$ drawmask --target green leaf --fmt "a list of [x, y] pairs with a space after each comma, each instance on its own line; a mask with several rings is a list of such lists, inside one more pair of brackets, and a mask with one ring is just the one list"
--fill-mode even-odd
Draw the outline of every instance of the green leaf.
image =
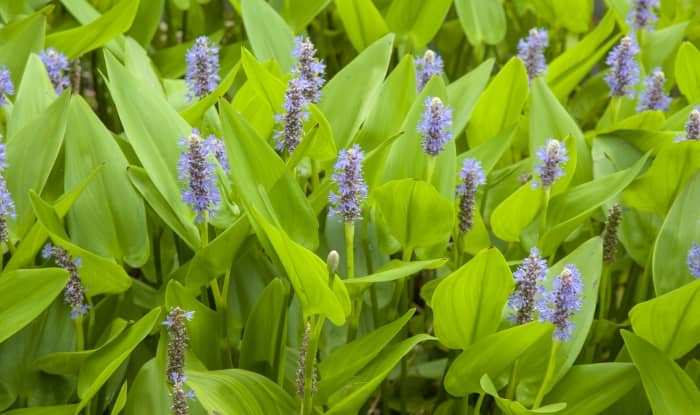
[[654, 415], [677, 414], [693, 414], [700, 406], [700, 392], [697, 387], [684, 371], [671, 359], [658, 349], [644, 340], [628, 331], [623, 330], [622, 335], [630, 355], [638, 370]]
[[677, 52], [688, 26], [688, 22], [682, 22], [654, 31], [647, 36], [642, 47], [642, 51], [641, 55], [644, 66], [649, 72], [654, 68], [661, 67], [669, 73], [671, 72], [670, 58], [675, 55], [678, 60]]
[[84, 407], [128, 357], [141, 341], [149, 334], [160, 318], [162, 310], [158, 307], [152, 310], [128, 328], [117, 338], [97, 350], [87, 358], [78, 375], [77, 393], [81, 401], [80, 407]]
[[0, 326], [0, 344], [31, 322], [45, 310], [65, 287], [68, 280], [68, 273], [62, 269], [52, 268], [38, 269], [18, 270], [4, 273], [0, 275], [0, 291], [4, 294], [0, 298], [0, 317], [4, 323]]
[[504, 39], [506, 32], [506, 15], [501, 1], [458, 0], [455, 0], [455, 6], [460, 22], [469, 42], [473, 45], [477, 45], [483, 42], [487, 44], [494, 45], [499, 43]]
[[46, 37], [46, 47], [53, 47], [71, 59], [79, 57], [104, 45], [109, 41], [128, 30], [131, 26], [139, 6], [140, 0], [122, 0], [107, 12], [91, 22], [72, 29], [52, 33]]
[[143, 364], [138, 371], [134, 379], [131, 389], [128, 394], [127, 399], [127, 403], [124, 412], [125, 415], [138, 415], [145, 412], [152, 414], [165, 414], [169, 413], [172, 400], [168, 395], [170, 393], [166, 382], [163, 377], [166, 369], [165, 364], [159, 365], [156, 358], [152, 358]]
[[413, 349], [419, 343], [430, 340], [434, 340], [434, 337], [424, 334], [419, 334], [390, 347], [384, 349], [378, 357], [353, 378], [353, 382], [344, 385], [329, 397], [329, 409], [325, 414], [332, 415], [358, 413], [361, 407], [382, 381], [400, 361], [403, 357]]
[[263, 141], [242, 116], [234, 110], [230, 104], [222, 102], [220, 112], [223, 135], [231, 165], [236, 167], [231, 172], [234, 184], [246, 208], [254, 208], [269, 222], [277, 223], [293, 240], [309, 248], [318, 247], [318, 221], [308, 201], [298, 185], [294, 180], [281, 159], [267, 143]]
[[635, 178], [644, 166], [647, 158], [645, 154], [632, 167], [577, 186], [568, 190], [564, 193], [552, 198], [547, 214], [547, 228], [538, 245], [545, 256], [553, 254], [559, 244], [567, 238], [572, 232], [601, 206], [607, 201], [612, 199], [622, 192]]
[[596, 414], [608, 407], [629, 392], [640, 381], [633, 364], [625, 363], [598, 363], [596, 364], [576, 365], [563, 377], [545, 399], [545, 403], [565, 402], [568, 406], [558, 414], [562, 415]]
[[398, 0], [392, 2], [386, 14], [386, 22], [390, 30], [394, 32], [401, 38], [404, 38], [412, 50], [421, 50], [438, 32], [448, 12], [452, 2], [451, 0], [440, 0], [416, 3], [410, 0]]
[[445, 388], [451, 395], [460, 397], [467, 396], [471, 393], [481, 393], [480, 378], [487, 373], [492, 379], [509, 372], [514, 362], [531, 347], [544, 337], [552, 335], [552, 326], [538, 322], [533, 322], [525, 325], [520, 325], [494, 333], [478, 340], [466, 348], [454, 361], [450, 366], [444, 381]]
[[552, 60], [547, 70], [546, 79], [556, 97], [561, 100], [565, 100], [570, 94], [590, 72], [594, 67], [623, 35], [615, 33], [616, 23], [614, 12], [609, 11], [592, 32], [583, 37], [580, 41]]
[[347, 36], [355, 49], [359, 52], [363, 50], [389, 32], [386, 23], [374, 4], [371, 0], [336, 0], [335, 3], [338, 14], [345, 28]]
[[[322, 91], [322, 97], [318, 105], [327, 118], [332, 127], [338, 148], [345, 148], [349, 144], [362, 123], [366, 118], [374, 100], [382, 85], [391, 57], [394, 35], [390, 33], [369, 46], [352, 61], [336, 74], [325, 86]], [[357, 87], [362, 84], [362, 88]]]
[[[373, 196], [392, 234], [406, 251], [431, 246], [448, 240], [454, 222], [454, 215], [452, 203], [443, 196], [431, 185], [425, 182], [411, 179], [403, 179], [389, 182], [374, 190]], [[432, 219], [441, 218], [437, 221]]]
[[187, 384], [193, 389], [198, 400], [209, 413], [217, 412], [223, 414], [270, 415], [287, 415], [298, 412], [298, 405], [291, 396], [275, 383], [259, 374], [239, 369], [230, 369], [226, 370], [204, 372], [192, 371], [187, 371]]
[[648, 170], [629, 186], [623, 194], [623, 201], [630, 207], [646, 212], [654, 212], [664, 217], [672, 203], [691, 178], [700, 168], [700, 146], [691, 140], [676, 143], [671, 142], [661, 148]]
[[414, 261], [408, 262], [393, 260], [378, 269], [375, 273], [362, 277], [343, 280], [344, 283], [353, 297], [358, 296], [373, 284], [378, 283], [394, 281], [400, 279], [413, 275], [424, 269], [435, 269], [440, 267], [446, 263], [448, 259], [434, 259], [436, 260]]
[[[330, 286], [327, 268], [325, 262], [315, 254], [294, 241], [283, 231], [268, 223], [257, 211], [253, 210], [252, 214], [255, 221], [262, 230], [263, 235], [258, 234], [259, 238], [264, 236], [269, 240], [285, 270], [290, 281], [301, 303], [303, 311], [305, 317], [320, 314], [326, 316], [337, 326], [344, 324], [346, 316], [350, 310], [345, 306], [349, 304], [349, 297], [340, 279], [336, 277]], [[341, 288], [341, 295], [339, 299], [337, 288]]]
[[683, 94], [691, 103], [700, 101], [700, 74], [698, 74], [696, 69], [700, 63], [700, 52], [692, 43], [685, 41], [680, 47], [676, 56], [675, 67], [675, 75], [678, 87]]
[[654, 287], [657, 295], [663, 294], [680, 287], [696, 279], [691, 275], [687, 265], [686, 254], [698, 240], [700, 233], [700, 223], [697, 215], [700, 204], [700, 170], [696, 169], [696, 173], [685, 185], [671, 207], [667, 215], [655, 241], [652, 262]]
[[502, 411], [504, 415], [532, 415], [558, 413], [562, 411], [568, 405], [565, 403], [557, 403], [551, 404], [535, 409], [529, 410], [521, 403], [517, 401], [512, 401], [508, 399], [500, 397], [496, 388], [487, 374], [484, 374], [480, 380], [480, 384], [485, 393], [493, 397], [498, 407]]
[[148, 47], [156, 33], [157, 33], [165, 3], [165, 0], [152, 0], [148, 1], [140, 1], [138, 10], [134, 19], [133, 24], [128, 33], [130, 39], [137, 42], [144, 47]]
[[288, 312], [290, 299], [289, 284], [280, 279], [274, 279], [264, 290], [256, 302], [248, 318], [241, 343], [240, 349], [239, 368], [253, 371], [281, 384], [284, 374], [284, 356], [287, 332]]
[[[576, 148], [576, 168], [574, 176], [567, 178], [575, 184], [587, 182], [592, 178], [592, 162], [590, 151], [580, 128], [548, 87], [543, 78], [539, 77], [533, 81], [531, 87], [530, 112], [529, 116], [530, 126], [529, 132], [530, 138], [529, 146], [532, 158], [534, 157], [536, 149], [545, 145], [549, 138], [560, 140], [571, 135]], [[560, 182], [567, 181], [565, 176]], [[569, 163], [574, 162], [570, 159]]]
[[55, 209], [43, 200], [35, 192], [30, 192], [30, 197], [33, 210], [38, 220], [48, 233], [54, 243], [66, 249], [73, 258], [81, 258], [82, 262], [79, 272], [81, 280], [87, 288], [87, 295], [91, 297], [104, 293], [120, 293], [127, 290], [131, 286], [132, 280], [123, 268], [112, 260], [101, 257], [71, 242], [68, 238], [62, 226], [61, 221]]
[[[700, 341], [700, 321], [697, 317], [700, 310], [700, 279], [692, 282], [655, 298], [635, 305], [629, 313], [630, 321], [636, 334], [650, 343], [674, 359], [680, 358], [695, 348]], [[681, 231], [682, 227], [676, 230]]]
[[435, 333], [442, 343], [451, 349], [465, 349], [478, 340], [496, 331], [501, 321], [501, 314], [508, 297], [513, 290], [513, 278], [505, 258], [497, 249], [491, 248], [478, 254], [471, 260], [441, 281], [435, 290], [432, 299]]
[[327, 7], [331, 0], [297, 0], [293, 2], [285, 2], [282, 14], [292, 27], [295, 33], [303, 32], [307, 25], [321, 12]]
[[119, 415], [123, 409], [126, 404], [127, 394], [127, 382], [125, 381], [119, 391], [119, 393], [114, 403], [111, 413], [111, 415]]
[[33, 122], [43, 115], [47, 109], [56, 99], [56, 94], [43, 63], [37, 54], [31, 54], [29, 58], [16, 95], [15, 104], [11, 115], [8, 120], [7, 127], [6, 136], [9, 137], [13, 136], [23, 128]]
[[197, 124], [204, 116], [206, 111], [215, 105], [220, 98], [230, 89], [238, 73], [240, 65], [236, 64], [228, 73], [214, 90], [205, 97], [200, 99], [180, 112], [180, 115], [189, 123], [193, 125]]
[[447, 93], [449, 105], [453, 110], [453, 125], [452, 129], [456, 137], [464, 129], [471, 116], [476, 103], [487, 84], [494, 65], [494, 60], [491, 58], [482, 63], [471, 71], [464, 75], [447, 86]]
[[530, 183], [526, 183], [521, 186], [498, 205], [493, 211], [490, 220], [493, 233], [500, 238], [506, 241], [519, 241], [521, 233], [537, 216], [543, 203], [543, 191], [541, 187], [533, 189]]
[[34, 220], [28, 193], [31, 190], [42, 192], [61, 148], [66, 127], [68, 104], [70, 97], [69, 93], [65, 93], [51, 105], [48, 109], [33, 122], [24, 127], [14, 135], [7, 138], [7, 161], [9, 165], [4, 174], [9, 192], [13, 197], [16, 208], [16, 221], [9, 221], [10, 229], [20, 239], [27, 233]]
[[71, 101], [69, 108], [65, 144], [65, 188], [69, 189], [79, 185], [90, 172], [100, 165], [105, 165], [99, 175], [83, 193], [83, 197], [77, 200], [71, 210], [68, 223], [72, 240], [77, 244], [97, 254], [122, 260], [135, 267], [140, 267], [145, 263], [149, 255], [149, 243], [146, 220], [146, 215], [143, 200], [131, 185], [126, 174], [128, 163], [112, 135], [104, 126], [93, 111], [81, 97], [75, 96]]
[[48, 406], [17, 409], [5, 412], [6, 415], [74, 415], [79, 408], [77, 404], [73, 405]]
[[265, 0], [241, 0], [243, 21], [250, 44], [257, 58], [261, 61], [265, 61], [269, 59], [275, 59], [279, 64], [283, 72], [287, 72], [291, 69], [293, 61], [292, 52], [294, 45], [294, 33], [287, 24]]
[[362, 337], [335, 349], [330, 355], [321, 361], [318, 367], [321, 377], [318, 396], [321, 402], [326, 402], [329, 397], [344, 386], [354, 382], [354, 376], [384, 350], [390, 342], [402, 329], [408, 322], [415, 312], [415, 309], [409, 309], [403, 316], [377, 329]]
[[520, 115], [528, 95], [528, 80], [526, 70], [520, 58], [514, 57], [497, 74], [477, 101], [466, 129], [467, 140], [470, 148], [478, 146], [507, 129], [509, 129], [518, 122]]
[[46, 29], [46, 16], [51, 11], [51, 7], [42, 9], [29, 16], [24, 19], [7, 24], [0, 29], [0, 56], [2, 56], [2, 65], [7, 67], [10, 73], [14, 85], [19, 85], [21, 77], [24, 72], [28, 57], [33, 53], [38, 53], [43, 49], [44, 41], [44, 36]]
[[132, 184], [139, 192], [157, 214], [159, 218], [185, 242], [190, 248], [195, 249], [200, 245], [199, 233], [193, 222], [185, 222], [181, 221], [177, 214], [161, 194], [155, 186], [144, 169], [136, 166], [129, 166], [127, 170], [127, 174]]

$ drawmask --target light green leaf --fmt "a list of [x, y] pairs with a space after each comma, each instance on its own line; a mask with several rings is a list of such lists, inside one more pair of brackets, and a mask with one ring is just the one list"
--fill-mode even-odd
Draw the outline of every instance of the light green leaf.
[[486, 86], [493, 68], [494, 60], [491, 58], [482, 63], [471, 71], [451, 83], [447, 87], [447, 93], [449, 105], [453, 110], [453, 125], [452, 129], [456, 137], [460, 134], [465, 127], [471, 116], [476, 103]]
[[513, 278], [504, 256], [495, 247], [478, 254], [471, 260], [454, 272], [440, 281], [432, 297], [435, 333], [442, 343], [452, 349], [465, 349], [478, 340], [496, 331], [500, 323], [503, 308], [513, 288]]
[[243, 20], [250, 44], [257, 58], [261, 61], [265, 61], [269, 59], [275, 59], [279, 64], [283, 72], [288, 72], [292, 66], [292, 50], [294, 46], [294, 33], [287, 24], [265, 0], [242, 0], [241, 4]]
[[506, 15], [501, 1], [455, 0], [455, 6], [460, 22], [469, 42], [473, 45], [477, 45], [483, 42], [487, 44], [494, 45], [501, 42], [504, 38], [506, 33]]
[[354, 48], [359, 52], [363, 50], [389, 32], [386, 23], [374, 4], [371, 0], [335, 0], [337, 11], [341, 19], [346, 30], [347, 35]]
[[531, 223], [540, 212], [544, 197], [542, 188], [533, 189], [530, 183], [524, 184], [497, 206], [493, 211], [490, 220], [493, 233], [500, 238], [506, 241], [519, 241], [521, 233], [525, 227]]
[[404, 38], [411, 49], [418, 50], [423, 48], [436, 34], [440, 28], [448, 12], [452, 2], [451, 0], [440, 0], [420, 2], [417, 3], [411, 0], [398, 0], [392, 2], [386, 14], [386, 22], [389, 28], [398, 35], [400, 39]]
[[481, 387], [486, 393], [494, 398], [498, 407], [503, 413], [505, 415], [533, 415], [559, 413], [568, 405], [564, 402], [551, 404], [535, 409], [529, 410], [521, 403], [517, 401], [512, 401], [508, 399], [500, 397], [497, 390], [488, 374], [486, 374], [481, 377], [480, 383]]
[[680, 47], [676, 56], [675, 65], [675, 75], [678, 86], [681, 92], [685, 95], [689, 102], [696, 102], [700, 101], [700, 76], [696, 69], [700, 63], [700, 51], [692, 44], [686, 41]]
[[24, 72], [27, 60], [31, 53], [37, 53], [43, 49], [44, 41], [44, 36], [46, 29], [46, 17], [54, 6], [49, 6], [38, 11], [24, 19], [9, 23], [0, 29], [0, 56], [2, 56], [2, 66], [6, 66], [10, 72], [11, 78], [15, 86], [20, 84], [20, 80]]

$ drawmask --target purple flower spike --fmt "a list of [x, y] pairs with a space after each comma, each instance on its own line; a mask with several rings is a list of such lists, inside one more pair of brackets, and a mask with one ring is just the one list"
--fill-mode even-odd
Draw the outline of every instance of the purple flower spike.
[[529, 36], [525, 39], [520, 39], [518, 45], [518, 56], [523, 62], [526, 68], [529, 81], [546, 72], [547, 67], [544, 55], [544, 50], [549, 44], [547, 30], [534, 28], [529, 31]]
[[509, 307], [515, 312], [510, 319], [514, 324], [525, 324], [535, 319], [536, 303], [536, 298], [538, 294], [544, 294], [544, 289], [542, 285], [548, 270], [547, 261], [542, 258], [537, 248], [533, 247], [530, 251], [530, 255], [524, 259], [522, 264], [513, 274], [516, 286], [514, 291], [509, 298]]
[[680, 141], [693, 140], [697, 141], [700, 140], [700, 107], [696, 107], [690, 112], [688, 120], [685, 126], [686, 136], [678, 137], [674, 140], [678, 142]]
[[220, 79], [219, 74], [219, 49], [215, 46], [210, 44], [209, 39], [205, 36], [200, 36], [195, 41], [193, 45], [186, 53], [187, 70], [185, 79], [189, 90], [187, 97], [189, 101], [194, 97], [201, 98], [212, 92], [218, 85]]
[[[7, 184], [2, 171], [8, 167], [6, 151], [6, 145], [0, 142], [0, 243], [6, 243], [9, 239], [8, 224], [7, 222], [9, 218], [14, 219], [16, 215], [15, 206], [12, 198], [7, 186]], [[2, 138], [2, 134], [0, 134], [0, 141]]]
[[621, 41], [607, 56], [606, 63], [610, 68], [610, 72], [605, 78], [610, 88], [610, 95], [614, 97], [617, 96], [627, 96], [632, 97], [634, 94], [633, 86], [639, 81], [639, 67], [635, 58], [639, 50], [637, 43], [632, 37], [626, 36]]
[[305, 81], [301, 84], [303, 87], [302, 94], [307, 101], [313, 103], [317, 103], [320, 99], [321, 95], [320, 91], [325, 82], [323, 77], [325, 72], [325, 64], [315, 57], [316, 50], [310, 39], [299, 35], [295, 40], [295, 47], [292, 53], [293, 57], [298, 58], [298, 61], [292, 69], [292, 74], [296, 77]]
[[439, 75], [442, 73], [443, 65], [443, 61], [439, 54], [429, 49], [425, 52], [424, 56], [415, 58], [414, 63], [416, 70], [418, 91], [420, 92], [428, 82], [434, 75]]
[[565, 175], [563, 167], [568, 160], [567, 152], [563, 143], [557, 140], [549, 139], [546, 145], [540, 148], [536, 152], [536, 156], [540, 163], [535, 165], [535, 169], [540, 181], [532, 181], [532, 187], [535, 188], [541, 185], [544, 189], [551, 187], [556, 180]]
[[46, 69], [52, 84], [57, 94], [62, 94], [65, 88], [70, 87], [70, 81], [67, 74], [68, 70], [68, 61], [65, 55], [62, 54], [53, 48], [49, 48], [40, 53], [40, 58]]
[[176, 415], [186, 415], [190, 412], [187, 403], [187, 399], [194, 396], [191, 391], [185, 393], [184, 384], [186, 377], [184, 373], [185, 359], [185, 352], [189, 339], [185, 322], [192, 320], [195, 311], [186, 311], [178, 307], [173, 307], [168, 314], [167, 318], [162, 324], [167, 326], [168, 336], [167, 363], [167, 380], [171, 384], [173, 391], [170, 395], [173, 401], [171, 407], [172, 413]]
[[213, 138], [213, 150], [216, 158], [219, 163], [226, 174], [230, 174], [230, 166], [226, 151], [225, 145], [223, 141], [216, 138], [215, 136], [211, 135], [210, 138]]
[[89, 309], [89, 305], [85, 301], [85, 290], [78, 272], [81, 262], [80, 258], [72, 258], [68, 251], [62, 247], [49, 244], [42, 249], [42, 257], [48, 260], [53, 256], [57, 265], [65, 270], [69, 272], [70, 277], [64, 291], [64, 300], [71, 308], [71, 318], [75, 319], [87, 313]]
[[473, 223], [475, 204], [475, 199], [478, 188], [478, 186], [486, 184], [486, 178], [480, 162], [477, 160], [468, 158], [464, 160], [462, 168], [459, 173], [460, 182], [457, 187], [456, 192], [459, 199], [459, 228], [461, 233], [467, 233], [472, 229]]
[[655, 23], [657, 22], [658, 18], [653, 9], [661, 6], [659, 0], [632, 0], [633, 4], [625, 21], [635, 30], [642, 30], [653, 31]]
[[349, 149], [340, 151], [338, 159], [335, 165], [335, 171], [332, 177], [333, 181], [338, 187], [338, 193], [332, 192], [329, 195], [329, 202], [331, 203], [330, 214], [334, 216], [340, 216], [344, 222], [352, 223], [362, 219], [361, 210], [361, 206], [367, 196], [368, 189], [364, 181], [362, 170], [362, 162], [365, 154], [357, 144]]
[[553, 283], [552, 291], [545, 293], [538, 305], [541, 318], [554, 324], [556, 328], [552, 338], [561, 341], [567, 341], [572, 339], [572, 334], [575, 326], [571, 319], [582, 307], [583, 303], [582, 299], [583, 289], [582, 279], [579, 270], [573, 265], [570, 264], [565, 266], [561, 274], [557, 276]]
[[652, 75], [646, 78], [645, 83], [646, 90], [640, 94], [639, 102], [636, 109], [639, 112], [647, 110], [655, 110], [664, 111], [668, 110], [671, 100], [671, 99], [665, 92], [664, 88], [665, 80], [665, 76], [663, 72], [660, 68], [657, 68], [652, 71]]
[[434, 97], [427, 97], [425, 103], [425, 110], [422, 121], [418, 124], [418, 131], [423, 138], [421, 144], [425, 153], [431, 156], [437, 156], [440, 152], [444, 150], [444, 145], [453, 137], [450, 129], [452, 125], [452, 110], [444, 106], [440, 98]]
[[688, 251], [687, 262], [688, 267], [692, 276], [696, 278], [700, 278], [700, 247], [697, 243], [693, 243], [692, 248]]
[[282, 129], [277, 131], [275, 134], [277, 141], [276, 149], [281, 152], [285, 152], [291, 154], [301, 142], [304, 133], [303, 124], [308, 118], [309, 114], [306, 109], [308, 105], [308, 100], [303, 96], [307, 86], [307, 81], [302, 78], [293, 78], [289, 80], [288, 87], [285, 94], [285, 100], [283, 104], [284, 113], [276, 115], [276, 121], [282, 124]]
[[196, 213], [196, 222], [202, 222], [205, 218], [205, 214], [212, 215], [216, 212], [216, 206], [220, 201], [220, 194], [217, 187], [214, 161], [216, 148], [216, 137], [210, 136], [206, 139], [202, 139], [198, 130], [194, 128], [189, 138], [180, 140], [185, 148], [180, 157], [178, 167], [179, 179], [184, 185], [182, 192], [183, 201]]
[[5, 95], [14, 95], [14, 85], [11, 79], [10, 73], [8, 69], [3, 65], [0, 69], [0, 107], [6, 106], [8, 102]]

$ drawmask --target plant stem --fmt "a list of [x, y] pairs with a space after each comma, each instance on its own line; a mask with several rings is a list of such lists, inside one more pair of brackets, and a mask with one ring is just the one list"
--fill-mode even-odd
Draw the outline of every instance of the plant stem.
[[533, 410], [539, 408], [543, 400], [544, 396], [547, 391], [549, 387], [553, 377], [556, 364], [556, 356], [559, 349], [561, 345], [561, 341], [555, 340], [554, 339], [550, 355], [546, 372], [545, 377], [538, 392], [532, 407]]
[[84, 350], [85, 344], [85, 335], [83, 327], [83, 316], [79, 316], [73, 320], [74, 322], [76, 337], [76, 351], [79, 352]]
[[604, 262], [603, 268], [601, 274], [600, 286], [599, 301], [599, 320], [603, 320], [608, 318], [609, 309], [609, 305], [611, 300], [611, 290], [612, 286], [611, 275], [611, 269], [610, 264]]
[[302, 415], [311, 415], [313, 408], [313, 388], [314, 368], [318, 346], [318, 343], [325, 319], [325, 316], [320, 316], [313, 325], [312, 334], [308, 346], [304, 368], [304, 376], [305, 380], [304, 385], [304, 398], [302, 403], [301, 412]]
[[514, 362], [509, 379], [508, 386], [506, 393], [506, 398], [512, 400], [514, 399], [517, 386], [518, 379], [519, 373], [520, 361], [519, 359]]
[[614, 127], [617, 122], [619, 115], [621, 104], [621, 97], [616, 96], [611, 98], [610, 104], [611, 108], [611, 127]]
[[353, 222], [345, 222], [345, 233], [346, 255], [347, 275], [347, 279], [354, 279], [354, 235], [355, 231]]
[[[407, 381], [407, 370], [408, 372], [407, 356], [403, 356], [401, 364], [400, 381], [400, 400], [401, 414], [408, 414], [406, 406], [406, 402], [408, 398]], [[406, 312], [411, 302], [413, 293], [411, 289], [411, 284], [406, 284], [406, 280], [402, 280], [399, 290], [399, 296], [401, 295], [404, 287], [406, 287], [407, 294], [406, 295], [407, 301], [404, 307], [402, 307], [401, 312], [402, 313]], [[402, 256], [402, 261], [406, 262], [410, 261], [413, 253], [413, 249], [409, 247], [404, 249]], [[408, 329], [406, 326], [406, 337], [408, 337]], [[411, 275], [406, 278], [411, 278]]]
[[485, 394], [483, 392], [479, 394], [479, 397], [476, 403], [474, 408], [473, 415], [479, 415], [481, 411], [481, 407], [484, 399], [485, 398]]
[[436, 156], [429, 156], [427, 161], [426, 172], [426, 182], [431, 183], [435, 168], [436, 164]]
[[547, 222], [548, 206], [550, 199], [550, 188], [546, 187], [548, 188], [543, 188], [543, 209], [541, 221], [540, 220], [539, 236], [540, 240], [544, 235], [546, 230]]

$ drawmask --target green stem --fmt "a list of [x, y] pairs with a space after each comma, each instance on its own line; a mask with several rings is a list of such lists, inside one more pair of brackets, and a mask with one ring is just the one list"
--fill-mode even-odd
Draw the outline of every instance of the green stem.
[[550, 188], [548, 187], [543, 189], [543, 211], [541, 221], [540, 220], [539, 236], [541, 239], [544, 235], [546, 230], [547, 222], [548, 207], [550, 199]]
[[426, 182], [431, 183], [433, 175], [435, 170], [436, 162], [437, 161], [435, 156], [429, 156], [428, 159], [426, 167]]
[[513, 400], [515, 396], [518, 380], [520, 365], [520, 361], [519, 359], [514, 362], [509, 379], [508, 386], [505, 397], [508, 399]]
[[347, 279], [354, 279], [354, 235], [355, 231], [353, 222], [345, 222], [345, 233], [346, 255], [347, 275]]
[[617, 122], [619, 115], [620, 110], [622, 101], [621, 102], [621, 97], [616, 96], [611, 98], [610, 104], [611, 108], [611, 128], [614, 127]]
[[76, 351], [79, 352], [84, 350], [85, 344], [85, 335], [83, 327], [83, 316], [79, 316], [73, 320], [74, 322], [76, 337]]
[[314, 368], [318, 346], [318, 343], [325, 319], [325, 316], [320, 316], [314, 325], [311, 337], [308, 346], [304, 368], [304, 375], [305, 379], [304, 386], [304, 398], [302, 403], [301, 412], [302, 415], [311, 415], [313, 408], [313, 386]]
[[479, 397], [474, 408], [474, 410], [473, 414], [475, 415], [479, 415], [481, 411], [481, 407], [485, 397], [485, 392], [484, 394], [483, 392], [479, 394]]
[[[402, 360], [400, 376], [400, 402], [401, 414], [408, 414], [406, 404], [408, 397], [407, 373], [408, 371], [407, 356], [403, 356]], [[406, 312], [412, 300], [412, 290], [410, 289], [411, 285], [407, 285], [405, 280], [402, 279], [398, 294], [400, 297], [405, 287], [407, 292], [406, 297], [407, 301], [401, 309], [402, 313]], [[402, 256], [402, 260], [406, 262], [410, 261], [413, 253], [413, 249], [409, 247], [404, 249]], [[405, 328], [406, 333], [406, 337], [408, 337], [408, 327]], [[411, 275], [406, 278], [411, 278]]]
[[318, 173], [319, 169], [318, 162], [314, 160], [311, 160], [311, 177], [312, 191], [316, 191], [319, 188], [320, 184]]
[[545, 394], [549, 388], [551, 382], [553, 377], [556, 364], [556, 356], [559, 349], [561, 345], [561, 341], [555, 340], [554, 339], [550, 355], [546, 372], [545, 377], [538, 392], [533, 404], [532, 410], [539, 408], [543, 400]]
[[601, 275], [599, 301], [600, 306], [599, 309], [599, 320], [603, 320], [608, 318], [609, 309], [609, 305], [611, 300], [611, 288], [612, 284], [611, 279], [611, 268], [609, 263], [604, 263]]

